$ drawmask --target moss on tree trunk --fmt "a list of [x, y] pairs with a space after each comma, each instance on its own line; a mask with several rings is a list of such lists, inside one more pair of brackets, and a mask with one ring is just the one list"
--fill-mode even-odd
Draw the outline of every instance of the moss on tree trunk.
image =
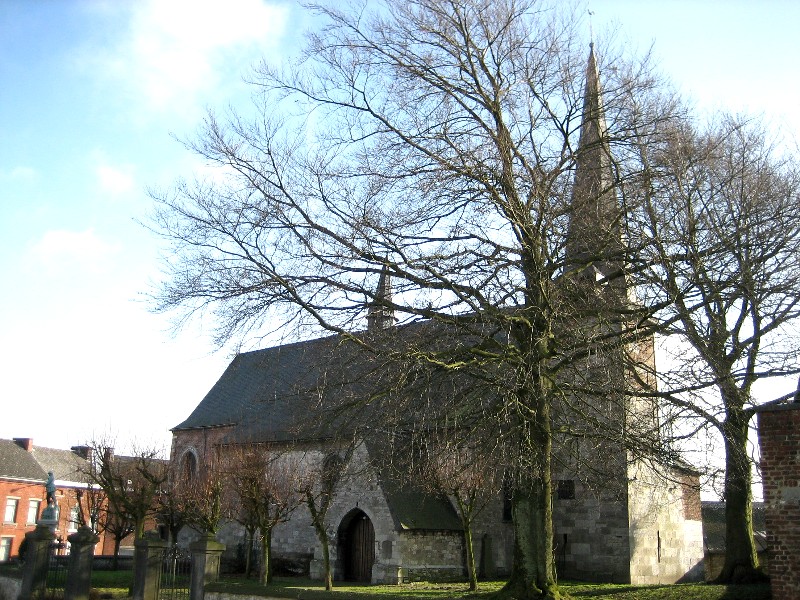
[[752, 485], [751, 462], [747, 452], [747, 446], [749, 414], [742, 409], [728, 407], [728, 415], [723, 428], [726, 458], [726, 468], [724, 488], [726, 536], [725, 559], [720, 575], [716, 579], [716, 583], [740, 583], [756, 581], [764, 577], [758, 570], [758, 559], [753, 535], [752, 518]]

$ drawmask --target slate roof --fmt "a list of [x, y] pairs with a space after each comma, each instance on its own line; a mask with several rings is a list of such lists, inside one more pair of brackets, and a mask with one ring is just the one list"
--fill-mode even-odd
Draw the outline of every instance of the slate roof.
[[[704, 545], [707, 553], [724, 553], [726, 542], [725, 511], [725, 503], [718, 501], [702, 501], [702, 516]], [[765, 525], [765, 510], [763, 502], [753, 502], [752, 514], [753, 518], [754, 541], [758, 552], [762, 552], [767, 549]]]
[[47, 472], [36, 460], [32, 454], [28, 452], [12, 440], [0, 439], [0, 477], [12, 479], [38, 481], [44, 482], [47, 477]]
[[331, 355], [339, 345], [337, 335], [308, 341], [293, 343], [239, 354], [233, 360], [216, 383], [186, 420], [173, 428], [172, 432], [189, 429], [234, 426], [239, 426], [231, 441], [287, 441], [294, 439], [301, 417], [306, 416], [309, 403], [318, 400], [313, 397], [320, 384], [321, 364], [329, 364]]
[[83, 474], [88, 466], [87, 461], [79, 456], [74, 452], [70, 450], [57, 449], [38, 447], [34, 446], [31, 453], [34, 458], [46, 473], [52, 471], [56, 480], [60, 481], [81, 482], [86, 478]]
[[[402, 367], [395, 361], [378, 357], [348, 339], [334, 335], [239, 354], [233, 359], [217, 382], [185, 420], [172, 428], [173, 432], [195, 429], [230, 427], [222, 443], [309, 441], [350, 434], [355, 426], [355, 419], [368, 428], [380, 425], [386, 417], [385, 408], [396, 406], [389, 400]], [[477, 390], [477, 381], [455, 382], [453, 374], [443, 374], [434, 381], [426, 379], [416, 387], [407, 381], [403, 382], [404, 407], [402, 416], [413, 422], [413, 411], [422, 411], [429, 417], [437, 410], [447, 411], [444, 402], [458, 403], [459, 394], [466, 390]], [[444, 344], [454, 353], [466, 344], [454, 344], [452, 335], [442, 335], [445, 325], [423, 321], [387, 331], [358, 333], [373, 343], [433, 348]], [[384, 401], [366, 402], [377, 393]], [[409, 406], [408, 398], [415, 398], [414, 407]]]
[[0, 439], [0, 477], [11, 479], [42, 482], [46, 481], [48, 472], [53, 471], [56, 481], [64, 481], [77, 482], [82, 481], [81, 470], [87, 462], [75, 453], [69, 450], [46, 448], [34, 446], [31, 452], [25, 450], [13, 440]]
[[443, 496], [430, 494], [407, 485], [401, 485], [389, 478], [381, 478], [381, 485], [397, 529], [406, 530], [462, 531], [463, 527], [457, 514], [451, 503]]
[[[172, 429], [173, 433], [195, 429], [221, 427], [231, 427], [222, 443], [283, 442], [324, 438], [327, 425], [340, 431], [348, 429], [348, 420], [339, 420], [329, 412], [319, 412], [309, 431], [309, 415], [321, 406], [327, 406], [326, 398], [335, 397], [334, 405], [344, 397], [361, 395], [374, 374], [368, 358], [359, 352], [355, 344], [342, 343], [337, 335], [239, 354], [234, 358], [220, 378], [186, 420]], [[396, 527], [400, 530], [432, 530], [461, 531], [463, 526], [448, 499], [398, 482], [386, 472], [378, 472], [378, 478]], [[367, 448], [371, 456], [378, 456], [381, 450], [370, 443]]]

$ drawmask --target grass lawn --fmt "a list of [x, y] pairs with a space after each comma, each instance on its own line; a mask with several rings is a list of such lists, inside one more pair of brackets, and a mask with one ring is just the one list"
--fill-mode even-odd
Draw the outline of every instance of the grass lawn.
[[[465, 584], [412, 583], [401, 585], [379, 586], [335, 584], [334, 593], [329, 595], [316, 581], [296, 578], [277, 578], [274, 584], [268, 587], [260, 586], [255, 580], [238, 577], [224, 577], [220, 581], [210, 586], [210, 591], [234, 594], [278, 597], [307, 600], [490, 600], [491, 596], [501, 588], [504, 582], [481, 582], [477, 593], [471, 594], [467, 592]], [[575, 599], [608, 600], [769, 600], [771, 596], [768, 584], [753, 585], [721, 586], [705, 584], [690, 584], [639, 586], [611, 584], [591, 584], [566, 582], [561, 584], [563, 589]], [[93, 598], [126, 598], [133, 583], [133, 572], [129, 570], [111, 571], [94, 570], [92, 576]], [[0, 574], [10, 576], [21, 575], [16, 567], [0, 566]]]
[[[768, 585], [719, 586], [704, 584], [691, 584], [644, 586], [605, 584], [562, 583], [562, 589], [576, 599], [629, 600], [769, 600], [771, 596]], [[464, 599], [487, 600], [502, 587], [504, 581], [494, 582], [482, 582], [477, 593], [469, 594], [464, 584], [415, 583], [389, 586], [361, 586], [335, 585], [334, 592], [335, 600], [367, 600], [373, 598], [385, 598], [389, 600], [433, 600]], [[228, 578], [212, 585], [209, 590], [234, 594], [263, 595], [310, 600], [321, 600], [332, 598], [317, 582], [297, 579], [277, 579], [273, 585], [264, 588], [252, 580]]]
[[92, 597], [115, 598], [123, 598], [129, 596], [129, 591], [133, 585], [133, 570], [119, 570], [115, 571], [107, 570], [93, 570], [91, 586], [94, 593]]

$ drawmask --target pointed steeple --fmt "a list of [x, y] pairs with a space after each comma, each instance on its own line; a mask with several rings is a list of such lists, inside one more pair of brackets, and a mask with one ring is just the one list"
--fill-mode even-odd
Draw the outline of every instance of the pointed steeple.
[[567, 270], [583, 269], [589, 264], [596, 268], [591, 270], [600, 277], [616, 269], [612, 263], [622, 244], [619, 225], [620, 210], [614, 189], [614, 174], [607, 133], [598, 68], [592, 42], [587, 65], [579, 145], [576, 154], [576, 168], [571, 200], [568, 236], [566, 246]]
[[368, 331], [387, 329], [395, 324], [394, 312], [390, 305], [392, 301], [392, 291], [391, 280], [386, 267], [382, 268], [374, 298], [368, 307], [367, 320], [367, 327]]

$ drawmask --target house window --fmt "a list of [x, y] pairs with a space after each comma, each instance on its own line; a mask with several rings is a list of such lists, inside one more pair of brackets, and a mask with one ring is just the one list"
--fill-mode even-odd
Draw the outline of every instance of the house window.
[[557, 496], [559, 500], [566, 500], [575, 499], [575, 480], [559, 480], [557, 483]]
[[6, 562], [10, 560], [13, 540], [13, 537], [2, 537], [0, 540], [0, 562]]
[[4, 515], [4, 523], [15, 523], [16, 521], [17, 511], [19, 500], [18, 498], [7, 498]]
[[80, 511], [77, 504], [71, 508], [69, 512], [69, 531], [78, 531], [78, 529], [81, 525], [81, 518]]
[[27, 524], [32, 525], [37, 523], [39, 513], [39, 509], [41, 502], [40, 500], [33, 499], [29, 501], [28, 513], [27, 518]]
[[77, 531], [80, 524], [79, 519], [80, 519], [79, 512], [79, 508], [77, 504], [71, 508], [69, 521], [68, 530], [72, 532]]

